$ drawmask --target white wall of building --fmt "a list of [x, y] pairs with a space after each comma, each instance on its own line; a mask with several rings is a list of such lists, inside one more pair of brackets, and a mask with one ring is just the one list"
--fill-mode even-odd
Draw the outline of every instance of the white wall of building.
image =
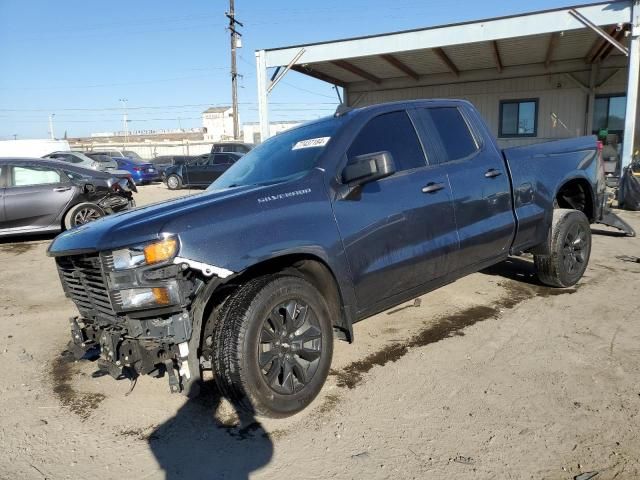
[[233, 113], [231, 108], [223, 109], [218, 109], [212, 108], [202, 113], [202, 119], [203, 127], [207, 129], [203, 139], [214, 142], [228, 140], [233, 140]]
[[144, 159], [152, 159], [158, 156], [169, 155], [198, 155], [211, 152], [212, 142], [196, 142], [186, 141], [184, 142], [150, 142], [128, 143], [127, 144], [111, 142], [95, 142], [73, 145], [72, 149], [87, 151], [88, 150], [98, 151], [103, 150], [129, 150], [135, 152]]
[[56, 151], [70, 151], [69, 143], [65, 140], [37, 139], [25, 139], [23, 140], [14, 140], [0, 141], [0, 157], [22, 157], [38, 158]]

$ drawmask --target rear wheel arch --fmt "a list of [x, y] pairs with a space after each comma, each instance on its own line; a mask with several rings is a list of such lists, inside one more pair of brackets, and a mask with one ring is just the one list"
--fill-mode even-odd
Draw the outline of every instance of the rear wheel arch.
[[590, 183], [586, 178], [574, 178], [564, 182], [558, 189], [554, 197], [554, 205], [558, 206], [555, 208], [572, 209], [583, 212], [590, 222], [595, 221], [595, 196]]

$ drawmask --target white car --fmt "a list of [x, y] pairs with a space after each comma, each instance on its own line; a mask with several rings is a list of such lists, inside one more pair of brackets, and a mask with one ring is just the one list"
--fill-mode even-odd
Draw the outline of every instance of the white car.
[[75, 151], [56, 151], [48, 154], [41, 158], [49, 159], [53, 159], [73, 164], [82, 167], [102, 171], [110, 171], [118, 169], [118, 164], [113, 160], [110, 157], [104, 156], [93, 158], [88, 157], [84, 153]]

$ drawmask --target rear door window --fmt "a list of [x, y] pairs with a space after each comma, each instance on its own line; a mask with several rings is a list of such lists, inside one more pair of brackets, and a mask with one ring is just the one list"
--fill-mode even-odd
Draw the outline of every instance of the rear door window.
[[468, 157], [478, 151], [479, 147], [465, 119], [457, 107], [432, 107], [434, 108], [419, 109], [418, 113], [425, 124], [428, 134], [436, 136], [436, 143], [439, 143], [441, 156], [440, 162], [449, 162], [462, 159]]
[[34, 166], [32, 167], [13, 166], [12, 172], [11, 185], [15, 187], [40, 185], [57, 184], [62, 182], [62, 177], [58, 171], [46, 168]]
[[357, 156], [384, 151], [390, 152], [398, 172], [427, 166], [424, 153], [413, 125], [409, 117], [405, 111], [398, 111], [380, 115], [370, 120], [358, 134], [347, 152], [348, 162], [352, 161]]

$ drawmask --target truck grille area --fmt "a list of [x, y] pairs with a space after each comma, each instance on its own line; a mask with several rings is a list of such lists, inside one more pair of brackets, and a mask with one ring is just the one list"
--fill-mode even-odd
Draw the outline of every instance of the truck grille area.
[[56, 259], [59, 273], [66, 295], [74, 301], [81, 314], [94, 319], [99, 317], [114, 320], [116, 315], [109, 296], [107, 283], [103, 270], [101, 257], [97, 254], [87, 254], [62, 257]]

